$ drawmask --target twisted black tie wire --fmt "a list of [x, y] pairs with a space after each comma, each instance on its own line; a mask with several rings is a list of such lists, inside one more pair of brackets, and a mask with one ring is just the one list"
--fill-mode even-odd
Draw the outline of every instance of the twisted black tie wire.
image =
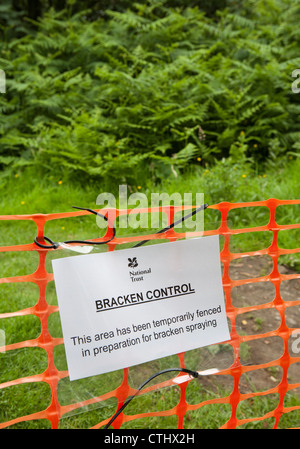
[[[115, 238], [116, 234], [116, 230], [115, 225], [112, 226], [113, 232], [113, 233], [112, 237], [105, 241], [98, 242], [94, 241], [84, 240], [71, 240], [65, 241], [62, 243], [67, 244], [80, 244], [97, 245], [106, 244], [108, 243]], [[51, 244], [47, 245], [46, 245], [39, 242], [37, 237], [35, 237], [34, 241], [36, 245], [44, 249], [57, 249], [60, 245], [61, 244], [57, 242], [53, 242], [49, 237], [44, 236], [43, 239]], [[77, 209], [84, 210], [85, 210], [102, 218], [106, 221], [108, 222], [108, 218], [107, 217], [92, 209], [74, 206], [72, 207]]]
[[[157, 232], [156, 234], [161, 234], [183, 222], [197, 213], [202, 210], [205, 210], [208, 206], [208, 204], [204, 204], [190, 213]], [[110, 242], [114, 239], [116, 235], [116, 231], [115, 224], [112, 226], [113, 232], [112, 236], [107, 240], [99, 242], [88, 240], [69, 240], [62, 243], [66, 244], [76, 244], [99, 245], [106, 244]], [[39, 242], [36, 236], [34, 240], [35, 244], [41, 248], [46, 249], [55, 249], [59, 248], [60, 244], [59, 242], [55, 242], [47, 236], [44, 236], [43, 239], [49, 243], [48, 245]], [[102, 218], [106, 221], [109, 222], [108, 218], [100, 213], [92, 209], [74, 206], [72, 207], [81, 210], [85, 210]], [[137, 244], [132, 247], [136, 248], [150, 241], [148, 240], [142, 240]]]
[[154, 374], [151, 376], [138, 387], [137, 390], [134, 395], [131, 396], [127, 398], [127, 399], [117, 412], [115, 413], [109, 421], [104, 427], [104, 429], [108, 429], [109, 427], [113, 422], [125, 408], [139, 393], [145, 385], [158, 376], [169, 372], [183, 372], [188, 374], [195, 378], [199, 378], [199, 374], [197, 371], [193, 371], [185, 368], [168, 368]]

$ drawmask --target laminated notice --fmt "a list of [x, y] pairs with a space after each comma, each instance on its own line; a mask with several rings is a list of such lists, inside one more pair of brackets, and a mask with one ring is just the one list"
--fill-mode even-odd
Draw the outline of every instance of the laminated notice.
[[52, 261], [70, 380], [74, 380], [120, 369], [197, 348], [226, 341], [230, 338], [226, 314], [222, 284], [218, 235], [206, 237], [159, 244], [104, 253], [73, 256]]

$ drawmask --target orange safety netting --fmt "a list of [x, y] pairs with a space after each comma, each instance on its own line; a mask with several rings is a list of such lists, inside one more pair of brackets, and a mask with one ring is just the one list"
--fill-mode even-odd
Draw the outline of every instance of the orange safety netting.
[[[300, 273], [281, 274], [278, 269], [278, 259], [281, 255], [300, 253], [299, 242], [295, 242], [295, 249], [286, 249], [278, 247], [278, 233], [284, 230], [300, 228], [300, 223], [280, 225], [275, 222], [276, 207], [300, 204], [300, 200], [270, 200], [247, 203], [222, 203], [209, 206], [209, 208], [219, 211], [221, 218], [218, 229], [214, 230], [204, 231], [204, 235], [218, 234], [224, 236], [224, 245], [220, 254], [223, 267], [223, 285], [226, 301], [226, 312], [231, 325], [231, 339], [225, 343], [233, 348], [234, 360], [231, 366], [214, 375], [217, 381], [219, 376], [233, 376], [233, 387], [231, 393], [224, 397], [217, 397], [195, 404], [190, 404], [186, 399], [186, 390], [190, 380], [178, 384], [180, 389], [180, 400], [172, 409], [153, 412], [146, 411], [134, 415], [126, 414], [126, 410], [114, 421], [113, 428], [120, 428], [124, 423], [151, 416], [162, 417], [174, 415], [178, 417], [178, 428], [183, 428], [184, 418], [188, 413], [207, 405], [218, 404], [226, 404], [231, 406], [230, 418], [223, 424], [221, 428], [235, 428], [245, 424], [270, 418], [274, 418], [274, 428], [278, 427], [279, 420], [283, 414], [300, 410], [300, 405], [285, 406], [284, 401], [286, 393], [300, 387], [300, 378], [297, 383], [289, 383], [288, 371], [290, 366], [300, 362], [300, 354], [291, 354], [289, 348], [290, 336], [300, 328], [287, 326], [285, 313], [288, 308], [300, 305], [300, 298], [289, 301], [282, 298], [280, 287], [282, 282], [293, 279], [300, 279]], [[46, 271], [45, 260], [50, 250], [38, 248], [34, 243], [0, 247], [0, 252], [23, 251], [37, 251], [39, 255], [39, 264], [37, 270], [31, 274], [0, 279], [0, 283], [35, 283], [39, 290], [39, 299], [33, 307], [13, 312], [0, 314], [1, 319], [33, 314], [41, 321], [41, 332], [38, 338], [6, 345], [1, 351], [12, 351], [16, 349], [38, 347], [47, 352], [48, 364], [46, 371], [30, 376], [11, 380], [0, 384], [0, 389], [4, 389], [17, 385], [40, 382], [48, 384], [51, 390], [51, 403], [45, 410], [8, 420], [0, 424], [0, 429], [27, 421], [45, 419], [50, 421], [52, 428], [58, 428], [61, 418], [66, 414], [89, 404], [96, 403], [112, 398], [117, 398], [119, 408], [128, 397], [136, 391], [128, 384], [129, 369], [123, 369], [123, 379], [118, 387], [103, 395], [68, 405], [60, 405], [57, 391], [58, 381], [69, 376], [68, 372], [58, 370], [55, 364], [53, 354], [54, 348], [63, 344], [63, 338], [53, 338], [49, 332], [48, 323], [49, 316], [58, 311], [58, 306], [47, 304], [46, 285], [53, 280], [53, 274]], [[264, 338], [279, 337], [283, 340], [283, 352], [280, 357], [268, 362], [254, 365], [243, 365], [240, 360], [240, 344]], [[237, 319], [245, 312], [276, 309], [280, 315], [278, 328], [262, 334], [248, 335], [241, 335], [237, 331]], [[254, 283], [271, 282], [275, 288], [275, 297], [267, 303], [245, 307], [234, 307], [231, 292], [234, 287]], [[272, 258], [273, 265], [270, 273], [253, 278], [235, 280], [230, 277], [230, 265], [235, 259], [265, 255]], [[276, 387], [271, 386], [265, 391], [257, 391], [246, 393], [240, 392], [240, 379], [243, 374], [270, 367], [281, 367], [282, 373], [281, 380]], [[269, 208], [269, 221], [266, 225], [232, 230], [228, 223], [227, 216], [230, 211], [240, 208], [261, 207]], [[229, 242], [233, 235], [261, 231], [271, 231], [273, 238], [269, 247], [250, 252], [236, 253], [230, 251]], [[279, 400], [275, 408], [266, 412], [263, 416], [238, 418], [237, 409], [240, 401], [273, 393], [278, 394]], [[48, 221], [89, 214], [85, 210], [67, 213], [0, 216], [0, 220], [31, 220], [36, 224], [38, 239], [43, 240], [45, 225]], [[146, 236], [116, 237], [107, 244], [111, 252], [118, 245], [143, 239], [168, 239], [172, 241], [184, 236], [172, 229], [160, 235], [152, 234]], [[174, 378], [151, 386], [143, 390], [142, 394], [174, 384]], [[177, 208], [169, 206], [169, 219], [171, 224]], [[104, 241], [112, 236], [112, 229], [108, 227], [105, 236], [97, 240]], [[93, 427], [101, 428], [110, 420], [110, 415]], [[179, 363], [182, 368], [185, 363], [184, 354], [178, 354]], [[129, 214], [131, 210], [117, 210], [115, 215]], [[166, 207], [162, 206], [156, 210], [166, 213]], [[150, 208], [139, 211], [149, 213]], [[106, 213], [106, 209], [101, 209], [102, 214]]]

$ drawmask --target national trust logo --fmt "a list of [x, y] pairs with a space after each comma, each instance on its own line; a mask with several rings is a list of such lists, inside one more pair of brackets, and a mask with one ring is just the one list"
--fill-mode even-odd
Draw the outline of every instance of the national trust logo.
[[128, 267], [130, 268], [129, 273], [132, 283], [133, 282], [143, 281], [144, 279], [144, 275], [152, 273], [151, 272], [151, 267], [149, 267], [146, 269], [137, 269], [136, 271], [136, 267], [138, 267], [139, 263], [138, 265], [137, 257], [131, 257], [133, 258], [128, 258]]
[[138, 265], [137, 258], [135, 257], [131, 258], [133, 259], [129, 258], [128, 259], [128, 267], [132, 268], [136, 268]]

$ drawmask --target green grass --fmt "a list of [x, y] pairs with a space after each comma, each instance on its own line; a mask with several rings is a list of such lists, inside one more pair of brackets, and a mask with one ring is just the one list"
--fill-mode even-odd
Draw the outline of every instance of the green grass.
[[[227, 160], [217, 164], [212, 168], [191, 170], [187, 174], [167, 179], [160, 185], [153, 186], [149, 180], [143, 186], [130, 186], [131, 191], [142, 191], [150, 198], [151, 192], [204, 193], [204, 200], [210, 204], [222, 201], [255, 201], [269, 198], [292, 199], [299, 198], [299, 179], [300, 160], [293, 160], [276, 170], [271, 170], [263, 176], [259, 176], [246, 165], [240, 166]], [[72, 211], [72, 205], [96, 208], [96, 197], [103, 191], [100, 185], [82, 187], [72, 184], [59, 183], [60, 179], [36, 179], [29, 171], [4, 181], [0, 187], [0, 214], [28, 214]], [[0, 422], [45, 409], [49, 405], [51, 398], [50, 388], [44, 382], [9, 387], [0, 390]], [[39, 348], [24, 348], [0, 354], [0, 383], [42, 372], [47, 368], [47, 358], [45, 352]], [[62, 405], [84, 400], [116, 388], [122, 380], [122, 372], [117, 372], [108, 378], [104, 375], [73, 382], [63, 378], [58, 387], [59, 400]], [[99, 230], [94, 215], [50, 222], [46, 227], [46, 234], [58, 241], [73, 238], [92, 238], [103, 234], [103, 230]], [[38, 290], [34, 284], [20, 283], [16, 284], [0, 284], [0, 314], [33, 306], [38, 301]], [[184, 422], [185, 428], [216, 428], [222, 425], [231, 417], [231, 407], [226, 404], [213, 404], [187, 413]], [[60, 423], [60, 428], [88, 428], [110, 416], [116, 408], [116, 399], [111, 399], [98, 406], [91, 406], [65, 416]], [[174, 387], [154, 392], [135, 399], [126, 409], [126, 413], [132, 414], [173, 408], [179, 401], [179, 387]], [[4, 330], [7, 344], [35, 338], [40, 334], [40, 320], [33, 316], [22, 316], [0, 320], [0, 329]], [[38, 259], [36, 252], [21, 252], [9, 253], [1, 252], [0, 257], [0, 278], [33, 273], [37, 267]], [[35, 223], [26, 221], [0, 221], [0, 246], [31, 243], [36, 235]], [[260, 417], [278, 405], [278, 397], [259, 397], [240, 405], [238, 417]], [[268, 212], [258, 207], [252, 210], [240, 210], [230, 215], [230, 221], [235, 228], [267, 224]], [[174, 356], [130, 370], [132, 385], [137, 386], [153, 373], [172, 364], [178, 367], [178, 358]], [[187, 391], [187, 402], [195, 404], [204, 400], [223, 396], [229, 393], [217, 385], [211, 391], [207, 391], [196, 380], [189, 384]], [[123, 428], [173, 428], [177, 426], [177, 416], [145, 418], [124, 423]], [[257, 234], [236, 236], [233, 247], [244, 250], [258, 249], [269, 244], [269, 235]], [[282, 207], [276, 218], [279, 223], [299, 223], [300, 211], [299, 206]], [[295, 248], [299, 239], [299, 231], [287, 231], [279, 235], [279, 243], [287, 248]], [[50, 316], [48, 324], [51, 335], [56, 338], [62, 336], [59, 314], [55, 313]], [[299, 425], [299, 412], [291, 412], [281, 418], [280, 427], [291, 427]], [[54, 353], [54, 360], [58, 369], [63, 370], [67, 368], [63, 346], [58, 346]], [[49, 428], [49, 421], [38, 420], [17, 424], [15, 428]], [[218, 226], [219, 214], [215, 211], [208, 211], [205, 215], [206, 226], [210, 228]], [[57, 304], [53, 282], [47, 286], [46, 297], [49, 304]], [[273, 427], [274, 419], [249, 423], [244, 427]], [[187, 366], [197, 368], [197, 360], [192, 353], [186, 355]], [[147, 229], [117, 230], [117, 234], [148, 233]], [[294, 267], [298, 267], [299, 259], [296, 255], [283, 261]], [[52, 271], [51, 258], [60, 256], [53, 252], [47, 256], [46, 265], [48, 271]], [[299, 404], [299, 400], [289, 395], [285, 406]]]

